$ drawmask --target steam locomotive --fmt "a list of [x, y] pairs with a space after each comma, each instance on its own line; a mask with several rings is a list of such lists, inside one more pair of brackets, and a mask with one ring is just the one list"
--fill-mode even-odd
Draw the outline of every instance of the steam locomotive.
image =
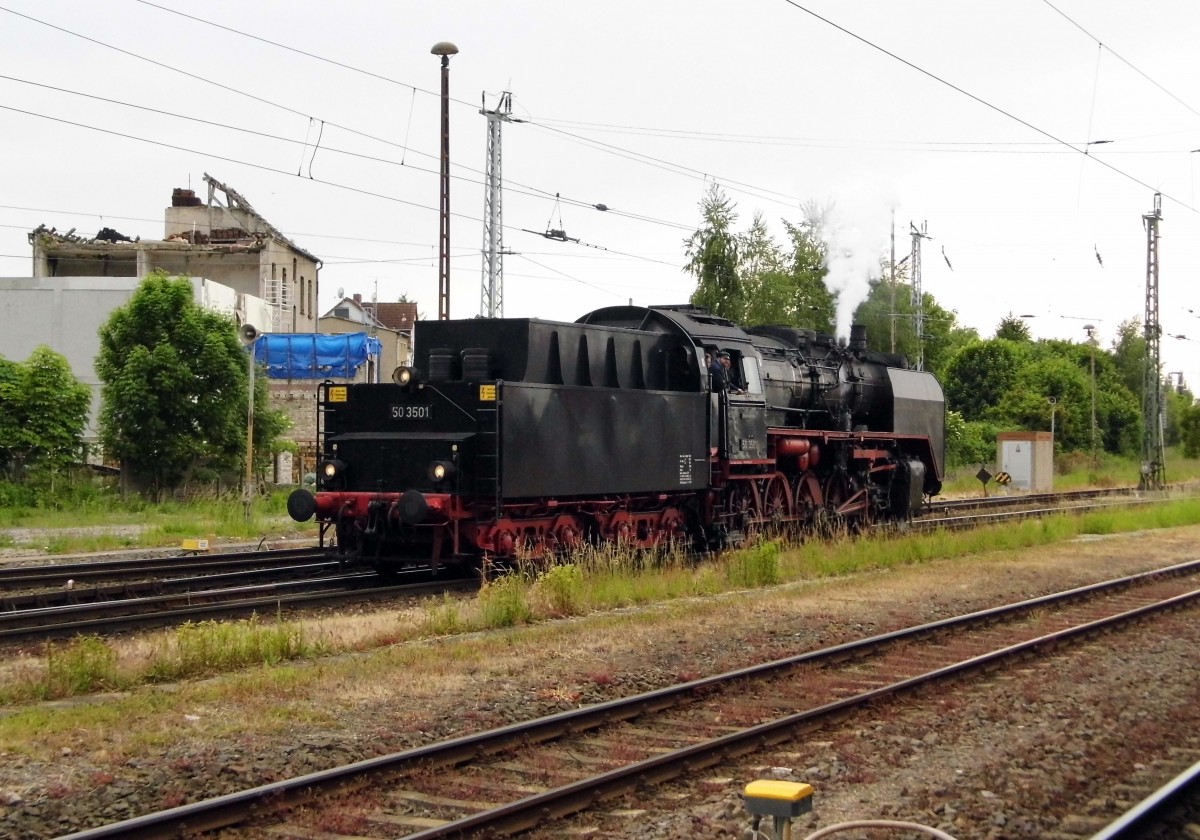
[[[298, 521], [318, 520], [323, 546], [384, 569], [511, 560], [523, 552], [537, 557], [605, 541], [647, 548], [675, 540], [709, 550], [738, 544], [759, 530], [802, 526], [823, 518], [856, 524], [909, 518], [942, 487], [945, 414], [943, 391], [931, 373], [908, 369], [905, 357], [868, 351], [864, 327], [854, 327], [846, 344], [808, 330], [777, 326], [743, 328], [694, 306], [614, 306], [593, 311], [573, 323], [516, 318], [417, 322], [414, 366], [397, 368], [391, 384], [320, 384], [318, 396], [319, 449], [316, 492], [298, 488], [287, 501], [290, 515]], [[730, 387], [712, 390], [705, 354], [730, 353]]]

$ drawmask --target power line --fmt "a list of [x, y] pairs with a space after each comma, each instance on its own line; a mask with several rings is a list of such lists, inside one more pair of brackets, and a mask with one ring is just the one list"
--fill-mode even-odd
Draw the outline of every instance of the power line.
[[[263, 138], [307, 147], [308, 143], [281, 136], [220, 122], [208, 120], [50, 85], [1, 74], [0, 79], [16, 82], [120, 106], [248, 134]], [[326, 146], [325, 151], [377, 163], [405, 168], [429, 174], [439, 174], [430, 169], [409, 165], [403, 162]], [[625, 218], [691, 231], [691, 226], [613, 208], [604, 207], [605, 212]], [[541, 198], [551, 196], [548, 191], [510, 180], [508, 190], [515, 194]], [[575, 206], [599, 209], [599, 205], [578, 199], [567, 198], [562, 200]], [[454, 179], [481, 186], [482, 181], [455, 174]], [[425, 157], [433, 159], [433, 155], [392, 143], [392, 145]], [[459, 169], [475, 172], [480, 171], [459, 165]]]
[[1117, 53], [1077, 22], [1048, 0], [1043, 0], [1043, 2], [1091, 39], [1095, 41], [1100, 48], [1107, 51], [1135, 72], [1196, 116], [1200, 116], [1200, 112], [1184, 101], [1130, 62]]
[[[212, 158], [332, 187], [409, 206], [432, 211], [432, 207], [415, 202], [361, 188], [313, 177], [302, 177], [288, 171], [260, 164], [210, 153], [114, 131], [0, 104], [0, 109], [6, 110], [115, 136], [188, 153]], [[675, 265], [669, 262], [626, 252], [607, 249], [603, 251], [643, 261], [667, 265]], [[480, 222], [478, 218], [459, 213], [452, 213], [453, 216], [469, 221]], [[513, 226], [505, 225], [505, 229], [521, 230]]]
[[[636, 126], [556, 119], [540, 119], [539, 124], [548, 127], [557, 125], [574, 126], [587, 130], [634, 134], [636, 136], [661, 136], [676, 139], [771, 145], [792, 145], [810, 148], [848, 148], [859, 147], [892, 150], [970, 151], [972, 147], [1052, 146], [1058, 145], [1047, 141], [983, 141], [891, 140], [885, 143], [857, 139], [811, 138], [777, 135], [753, 135], [723, 132], [712, 132], [688, 129], [676, 129], [654, 126]], [[977, 151], [997, 151], [993, 149], [981, 149]], [[1063, 153], [1055, 148], [1054, 153]]]
[[944, 85], [978, 103], [1068, 148], [1093, 160], [1121, 176], [1166, 198], [1193, 212], [1200, 213], [1196, 208], [1179, 199], [1172, 196], [1111, 164], [1095, 155], [1087, 154], [1088, 147], [1079, 148], [1018, 116], [956, 85], [873, 42], [853, 32], [805, 7], [795, 0], [784, 0], [784, 2], [832, 27], [871, 48]]
[[559, 134], [572, 140], [633, 161], [705, 182], [713, 180], [728, 188], [763, 200], [794, 207], [801, 203], [801, 198], [718, 176], [696, 169], [592, 139], [546, 125], [534, 120], [527, 120], [528, 123], [541, 130]]
[[[282, 104], [218, 82], [213, 80], [124, 49], [119, 47], [13, 10], [0, 5], [0, 10], [120, 53], [192, 79], [253, 100], [304, 118], [310, 120], [319, 118]], [[321, 120], [325, 124], [374, 141], [395, 146], [400, 144], [327, 120]]]
[[[252, 95], [203, 77], [139, 55], [41, 20], [0, 7], [0, 11], [5, 11], [132, 57], [142, 59], [158, 66], [225, 90], [247, 96], [255, 100], [309, 119], [318, 119], [311, 115], [266, 99]], [[430, 91], [349, 65], [219, 24], [151, 3], [145, 3], [150, 6], [283, 49], [417, 91], [433, 95]], [[597, 146], [618, 156], [636, 160], [643, 163], [654, 162], [678, 174], [689, 174], [693, 177], [714, 177], [701, 171], [679, 166], [675, 171], [668, 168], [674, 164], [614, 146], [576, 137], [577, 140]], [[717, 178], [724, 184], [739, 187], [741, 192], [767, 200], [774, 200], [758, 193], [767, 193], [779, 196], [790, 202], [800, 202], [799, 198], [723, 178]], [[326, 124], [375, 141], [395, 146], [400, 144], [326, 120]], [[689, 226], [672, 223], [665, 223], [672, 226], [690, 230]], [[462, 100], [453, 100], [458, 104], [475, 106]], [[545, 127], [551, 131], [562, 130]], [[647, 216], [641, 220], [651, 220]], [[563, 135], [572, 136], [566, 131]]]

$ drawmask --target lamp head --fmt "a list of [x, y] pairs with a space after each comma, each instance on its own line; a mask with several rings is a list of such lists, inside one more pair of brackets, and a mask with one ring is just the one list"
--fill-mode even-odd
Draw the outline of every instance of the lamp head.
[[451, 56], [457, 54], [459, 50], [453, 43], [446, 41], [435, 43], [431, 50], [431, 54], [442, 56]]

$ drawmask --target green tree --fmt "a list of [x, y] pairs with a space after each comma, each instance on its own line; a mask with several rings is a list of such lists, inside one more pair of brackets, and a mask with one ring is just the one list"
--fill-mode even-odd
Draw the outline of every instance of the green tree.
[[1164, 432], [1164, 441], [1167, 446], [1174, 446], [1182, 443], [1183, 429], [1181, 424], [1188, 411], [1195, 402], [1195, 396], [1181, 383], [1176, 385], [1168, 380], [1164, 385], [1164, 401], [1166, 418]]
[[[824, 265], [826, 246], [819, 234], [819, 219], [813, 215], [815, 211], [809, 206], [806, 220], [798, 224], [782, 221], [791, 250], [784, 254], [778, 248], [768, 270], [752, 276], [746, 307], [746, 323], [751, 324], [772, 324], [808, 328], [824, 333], [832, 333], [836, 311], [836, 299], [825, 286], [824, 279], [827, 271]], [[752, 227], [750, 241], [754, 239]]]
[[974, 342], [959, 349], [947, 363], [943, 386], [946, 393], [948, 407], [961, 412], [964, 418], [969, 421], [985, 419], [987, 409], [997, 406], [1016, 381], [1017, 375], [1026, 360], [1027, 355], [1018, 344], [1002, 339], [991, 339]]
[[995, 338], [1019, 342], [1027, 342], [1033, 340], [1028, 326], [1024, 320], [1016, 316], [1010, 311], [1000, 322], [996, 329]]
[[1180, 420], [1181, 436], [1184, 456], [1188, 458], [1200, 458], [1200, 406], [1193, 404], [1185, 409]]
[[[868, 347], [880, 352], [904, 354], [911, 364], [915, 364], [920, 349], [916, 329], [916, 314], [912, 302], [912, 290], [907, 278], [907, 266], [898, 265], [892, 281], [892, 268], [885, 259], [880, 265], [880, 278], [870, 281], [867, 297], [857, 305], [852, 321], [867, 327]], [[976, 330], [958, 325], [956, 314], [943, 308], [929, 292], [923, 292], [923, 332], [924, 368], [943, 379], [948, 361], [960, 348], [980, 338]]]
[[[858, 305], [852, 318], [853, 323], [867, 327], [868, 348], [879, 352], [904, 354], [915, 360], [916, 342], [913, 326], [915, 322], [911, 302], [911, 291], [901, 267], [894, 282], [887, 276], [870, 282], [867, 297]], [[885, 265], [880, 268], [885, 271], [891, 270]]]
[[962, 348], [980, 341], [981, 337], [975, 328], [959, 325], [956, 319], [949, 323], [946, 332], [938, 336], [937, 342], [931, 345], [934, 352], [927, 356], [926, 369], [932, 372], [943, 382], [946, 378], [946, 373], [949, 363]]
[[0, 366], [0, 432], [4, 445], [0, 452], [0, 461], [12, 475], [36, 474], [48, 478], [52, 490], [55, 477], [82, 456], [81, 438], [86, 423], [91, 393], [73, 374], [66, 359], [46, 346], [39, 346], [24, 364], [5, 361]]
[[[149, 488], [158, 496], [181, 485], [192, 468], [234, 469], [244, 457], [248, 374], [245, 351], [229, 318], [200, 308], [194, 301], [191, 283], [185, 278], [173, 278], [157, 271], [146, 278], [125, 307], [115, 310], [100, 331], [101, 349], [95, 366], [102, 382], [101, 439], [108, 453], [121, 462], [126, 475], [139, 486]], [[266, 412], [256, 412], [256, 424], [269, 425]]]
[[985, 414], [1010, 429], [1049, 430], [1051, 409], [1050, 398], [1054, 398], [1056, 444], [1065, 450], [1090, 448], [1091, 418], [1090, 382], [1087, 375], [1071, 358], [1052, 354], [1035, 354], [1027, 357], [1014, 376], [1009, 387]]
[[689, 258], [684, 270], [694, 275], [697, 280], [697, 287], [691, 302], [715, 314], [739, 323], [742, 319], [746, 296], [739, 270], [744, 238], [734, 231], [733, 226], [737, 220], [736, 206], [724, 193], [715, 182], [710, 187], [700, 204], [704, 223], [685, 243], [685, 255]]
[[1117, 329], [1117, 334], [1112, 343], [1112, 355], [1122, 383], [1132, 393], [1140, 395], [1143, 389], [1144, 368], [1146, 363], [1147, 347], [1140, 318], [1133, 318], [1120, 323]]
[[20, 393], [23, 380], [22, 365], [0, 356], [0, 471], [9, 474], [13, 467], [15, 457], [14, 446], [20, 426], [19, 407], [21, 403]]
[[24, 391], [25, 416], [22, 430], [30, 460], [52, 475], [60, 472], [71, 463], [82, 459], [81, 438], [86, 424], [92, 391], [75, 377], [66, 358], [44, 345], [35, 350], [26, 364], [27, 379]]

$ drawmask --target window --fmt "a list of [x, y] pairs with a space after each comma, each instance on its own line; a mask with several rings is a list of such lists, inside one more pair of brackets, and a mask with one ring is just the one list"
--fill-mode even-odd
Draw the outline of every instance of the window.
[[741, 363], [746, 392], [753, 394], [762, 394], [762, 387], [758, 364], [758, 359], [751, 356], [742, 356]]

